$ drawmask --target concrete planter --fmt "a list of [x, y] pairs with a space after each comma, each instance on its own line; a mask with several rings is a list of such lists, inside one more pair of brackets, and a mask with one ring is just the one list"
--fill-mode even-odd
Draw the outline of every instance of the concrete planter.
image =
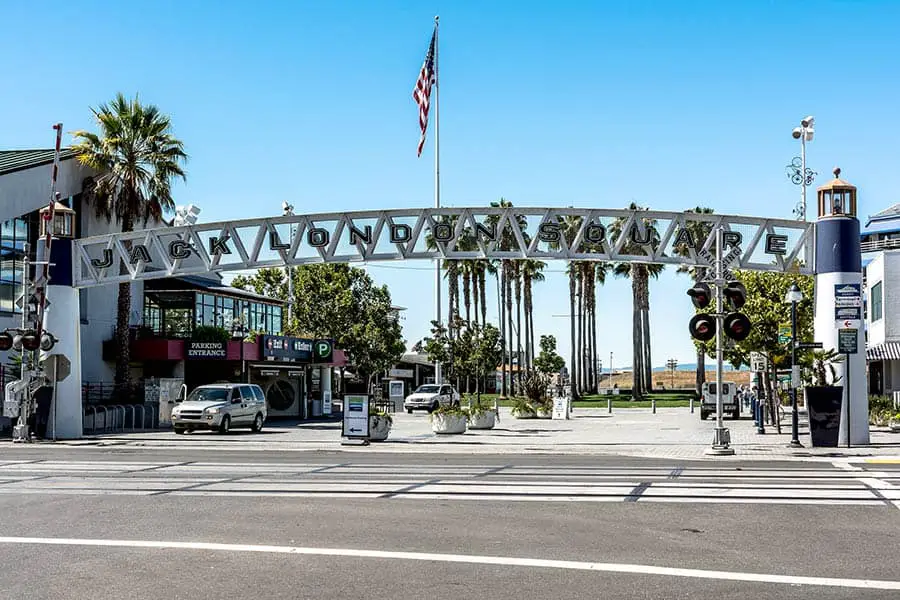
[[552, 415], [552, 410], [547, 410], [543, 408], [538, 408], [536, 414], [537, 418], [542, 419], [551, 419]]
[[391, 423], [384, 417], [376, 415], [371, 415], [369, 418], [369, 428], [370, 432], [369, 439], [371, 441], [384, 441], [388, 438], [391, 428]]
[[470, 416], [468, 422], [468, 428], [475, 430], [488, 430], [494, 428], [496, 420], [496, 413], [492, 410], [487, 410]]
[[900, 421], [895, 421], [891, 420], [889, 424], [889, 427], [892, 433], [900, 433]]
[[512, 414], [514, 418], [519, 419], [532, 419], [537, 418], [537, 413], [532, 411], [527, 410], [523, 411], [519, 411], [513, 408]]
[[460, 434], [465, 433], [467, 426], [467, 418], [465, 414], [460, 415], [454, 414], [432, 413], [432, 429], [435, 434]]

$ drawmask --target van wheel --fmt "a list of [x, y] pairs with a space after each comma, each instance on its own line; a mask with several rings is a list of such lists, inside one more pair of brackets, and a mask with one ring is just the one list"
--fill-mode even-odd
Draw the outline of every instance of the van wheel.
[[739, 420], [740, 416], [740, 412], [739, 410], [735, 410], [732, 414], [732, 419], [735, 420]]
[[709, 413], [705, 411], [701, 410], [700, 413], [701, 420], [707, 420], [709, 415]]
[[261, 432], [263, 425], [264, 420], [262, 414], [259, 413], [255, 416], [251, 429], [255, 434]]
[[218, 433], [224, 434], [228, 433], [230, 429], [230, 416], [226, 415], [223, 419], [218, 429]]
[[439, 401], [435, 401], [431, 406], [429, 410], [430, 413], [432, 413], [440, 408], [440, 405]]
[[181, 427], [174, 427], [174, 433], [180, 435], [185, 433], [185, 428]]
[[407, 413], [409, 414], [413, 414], [413, 409], [409, 408], [408, 410], [407, 408]]

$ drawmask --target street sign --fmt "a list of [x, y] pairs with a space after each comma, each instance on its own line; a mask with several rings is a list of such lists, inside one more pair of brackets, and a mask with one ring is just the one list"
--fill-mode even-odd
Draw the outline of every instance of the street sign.
[[835, 321], [844, 321], [846, 320], [857, 321], [861, 320], [861, 306], [849, 307], [843, 307], [835, 306]]
[[346, 438], [358, 438], [367, 439], [369, 436], [369, 395], [345, 395], [343, 403], [343, 411], [342, 436]]
[[779, 344], [785, 344], [790, 341], [792, 329], [790, 324], [780, 324], [778, 331], [778, 340]]
[[808, 350], [811, 349], [823, 349], [823, 342], [801, 342], [796, 346], [800, 349]]
[[58, 382], [65, 380], [71, 374], [71, 362], [66, 356], [59, 354], [51, 354], [42, 363], [44, 372], [48, 379]]
[[765, 372], [767, 364], [766, 357], [762, 353], [758, 352], [750, 352], [750, 364], [752, 372]]
[[794, 365], [791, 370], [791, 383], [792, 387], [797, 388], [800, 386], [801, 374], [801, 370], [799, 365]]
[[840, 329], [838, 332], [838, 352], [844, 354], [856, 354], [858, 351], [858, 329], [849, 329]]
[[836, 307], [860, 307], [862, 303], [861, 300], [861, 284], [836, 284], [834, 287], [834, 299]]

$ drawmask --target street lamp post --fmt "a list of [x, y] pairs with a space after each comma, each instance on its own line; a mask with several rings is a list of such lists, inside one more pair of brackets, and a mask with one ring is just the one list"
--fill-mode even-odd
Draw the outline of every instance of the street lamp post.
[[609, 368], [610, 372], [609, 377], [609, 393], [607, 397], [607, 405], [608, 413], [612, 413], [612, 402], [613, 380], [613, 352], [610, 352], [610, 357]]
[[[292, 324], [293, 309], [292, 311], [294, 300], [293, 287], [292, 267], [286, 264], [287, 290], [287, 327], [290, 328]], [[293, 206], [286, 201], [284, 201], [282, 205], [284, 216], [294, 216]], [[293, 248], [293, 239], [295, 232], [294, 225], [290, 224], [290, 242]]]
[[797, 304], [803, 300], [803, 295], [799, 287], [796, 283], [792, 284], [785, 296], [785, 303], [791, 304], [791, 329], [792, 333], [791, 346], [792, 367], [791, 384], [791, 402], [792, 406], [791, 439], [790, 446], [794, 448], [799, 448], [803, 447], [799, 439], [799, 421], [797, 391], [799, 367], [797, 363], [797, 351], [798, 347], [797, 330]]
[[807, 204], [806, 199], [806, 187], [811, 184], [817, 174], [806, 166], [806, 141], [813, 141], [815, 117], [809, 115], [801, 121], [801, 125], [793, 129], [792, 133], [793, 139], [799, 139], [801, 143], [801, 153], [800, 157], [795, 157], [787, 167], [788, 175], [793, 183], [801, 186], [801, 200], [799, 205], [794, 211], [800, 220], [805, 221]]

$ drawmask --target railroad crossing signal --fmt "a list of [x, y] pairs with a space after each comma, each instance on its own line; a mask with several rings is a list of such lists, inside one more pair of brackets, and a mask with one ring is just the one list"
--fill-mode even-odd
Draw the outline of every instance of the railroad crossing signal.
[[[692, 337], [699, 341], [709, 341], [715, 336], [717, 324], [715, 315], [704, 313], [698, 313], [690, 320], [689, 327], [689, 331]], [[701, 282], [696, 284], [688, 290], [687, 294], [691, 297], [695, 308], [700, 309], [704, 309], [708, 307], [712, 300], [712, 295], [710, 286], [706, 283]]]
[[[744, 285], [738, 281], [732, 281], [723, 287], [722, 292], [725, 301], [734, 311], [724, 316], [723, 325], [723, 332], [732, 340], [738, 342], [747, 338], [752, 328], [752, 324], [745, 314], [737, 312], [746, 302], [746, 290]], [[704, 313], [699, 313], [692, 318], [689, 324], [689, 330], [692, 337], [700, 341], [709, 341], [716, 335], [717, 323], [716, 315]], [[696, 309], [706, 309], [712, 301], [711, 287], [706, 283], [702, 282], [695, 285], [686, 292], [691, 298]]]

